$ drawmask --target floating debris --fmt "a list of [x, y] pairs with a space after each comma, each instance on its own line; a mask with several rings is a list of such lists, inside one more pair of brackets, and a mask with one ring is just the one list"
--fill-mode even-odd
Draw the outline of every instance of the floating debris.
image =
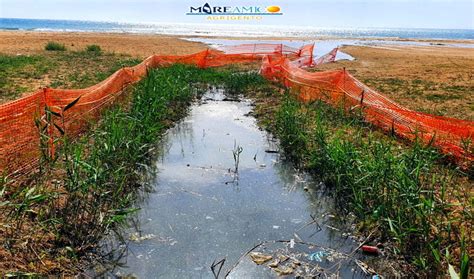
[[311, 253], [308, 257], [309, 260], [312, 261], [322, 262], [323, 258], [328, 254], [324, 251], [316, 251], [318, 252]]
[[362, 251], [369, 254], [378, 255], [380, 253], [379, 249], [375, 246], [363, 245], [361, 248]]
[[294, 271], [295, 270], [291, 267], [288, 267], [284, 268], [274, 268], [273, 270], [278, 273], [279, 276], [288, 275], [292, 274]]
[[355, 259], [354, 261], [364, 273], [368, 275], [371, 274], [377, 274], [376, 271], [371, 268], [365, 263], [359, 260]]
[[129, 238], [130, 240], [136, 242], [140, 242], [144, 240], [147, 240], [152, 239], [156, 237], [154, 234], [148, 234], [141, 236], [140, 235], [138, 232], [134, 232], [136, 233], [132, 233]]
[[293, 249], [295, 245], [295, 240], [293, 239], [291, 239], [289, 243], [290, 248]]
[[292, 222], [290, 223], [298, 224], [302, 222], [303, 222], [303, 220], [298, 218], [294, 218], [290, 220]]
[[249, 253], [249, 255], [251, 258], [256, 264], [261, 265], [265, 263], [266, 262], [270, 261], [273, 257], [269, 255], [266, 255], [262, 253], [258, 252], [251, 252], [253, 253]]
[[278, 258], [280, 262], [284, 262], [288, 260], [290, 258], [288, 256], [284, 255], [278, 255]]
[[274, 268], [278, 267], [279, 261], [277, 260], [275, 260], [273, 261], [268, 264], [269, 267]]

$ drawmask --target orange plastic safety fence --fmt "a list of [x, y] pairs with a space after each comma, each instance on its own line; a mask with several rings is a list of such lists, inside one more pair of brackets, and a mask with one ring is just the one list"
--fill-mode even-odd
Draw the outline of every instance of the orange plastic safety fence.
[[[43, 150], [46, 148], [48, 156], [54, 156], [56, 140], [60, 135], [59, 129], [65, 132], [69, 137], [74, 138], [86, 129], [91, 121], [98, 119], [103, 109], [114, 102], [122, 93], [127, 85], [137, 82], [146, 75], [148, 69], [171, 65], [177, 63], [195, 65], [202, 68], [207, 67], [214, 67], [236, 63], [251, 62], [261, 60], [261, 55], [252, 53], [244, 54], [226, 54], [213, 50], [206, 50], [192, 55], [176, 56], [165, 56], [153, 55], [134, 67], [122, 68], [103, 81], [91, 87], [77, 90], [45, 88], [18, 100], [0, 105], [0, 175], [18, 176], [33, 170], [38, 165], [41, 155], [40, 143], [46, 138], [46, 147], [42, 146]], [[45, 117], [47, 110], [61, 116], [52, 116], [53, 120], [48, 122]], [[63, 112], [64, 107], [78, 99], [77, 103], [69, 109]], [[38, 127], [49, 127], [44, 129]]]
[[403, 107], [367, 86], [348, 73], [344, 70], [317, 72], [309, 72], [295, 65], [287, 57], [266, 57], [263, 61], [261, 71], [265, 77], [283, 82], [288, 87], [296, 88], [301, 100], [306, 101], [321, 100], [335, 106], [343, 106], [347, 110], [362, 109], [365, 120], [376, 126], [409, 140], [420, 139], [426, 143], [431, 143], [445, 153], [451, 155], [461, 164], [470, 165], [474, 160], [474, 156], [465, 144], [474, 141], [474, 122], [452, 118], [432, 115], [407, 109]]
[[[307, 101], [320, 99], [334, 105], [342, 104], [348, 109], [362, 106], [366, 120], [383, 129], [391, 131], [409, 140], [417, 136], [426, 141], [431, 141], [444, 152], [451, 154], [456, 158], [471, 161], [474, 157], [463, 149], [463, 141], [472, 140], [474, 133], [474, 122], [430, 115], [409, 110], [402, 107], [366, 86], [345, 71], [309, 72], [303, 68], [334, 61], [337, 49], [315, 60], [313, 56], [313, 45], [307, 45], [297, 49], [279, 44], [249, 44], [224, 48], [225, 53], [213, 50], [207, 50], [190, 55], [180, 56], [167, 56], [153, 55], [134, 67], [122, 68], [102, 82], [88, 88], [76, 90], [46, 88], [20, 99], [0, 105], [0, 173], [16, 176], [24, 174], [34, 169], [38, 165], [41, 153], [40, 141], [46, 137], [50, 153], [54, 157], [55, 147], [55, 139], [60, 137], [59, 130], [50, 125], [41, 132], [35, 124], [40, 123], [40, 127], [46, 127], [46, 110], [53, 111], [56, 115], [61, 114], [52, 121], [70, 137], [75, 137], [88, 128], [90, 121], [97, 120], [104, 108], [113, 103], [122, 93], [127, 85], [134, 83], [144, 77], [149, 69], [171, 65], [177, 63], [195, 65], [202, 68], [257, 61], [261, 60], [261, 74], [268, 79], [282, 82], [285, 86], [297, 89], [302, 100]], [[62, 111], [66, 106], [79, 98], [78, 102], [68, 110]]]

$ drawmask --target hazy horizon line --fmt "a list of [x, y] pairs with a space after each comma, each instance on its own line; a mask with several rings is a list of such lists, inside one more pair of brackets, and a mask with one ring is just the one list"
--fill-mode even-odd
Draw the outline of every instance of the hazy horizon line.
[[127, 21], [105, 20], [79, 19], [73, 19], [41, 18], [35, 18], [13, 17], [0, 17], [0, 19], [8, 19], [41, 20], [64, 21], [92, 22], [107, 23], [130, 24], [167, 24], [190, 25], [201, 25], [242, 26], [265, 27], [276, 27], [280, 28], [285, 27], [307, 28], [326, 29], [389, 29], [400, 29], [437, 30], [470, 30], [474, 31], [474, 27], [472, 28], [447, 28], [425, 27], [354, 27], [332, 26], [320, 26], [298, 25], [292, 25], [284, 24], [280, 25], [276, 24], [254, 24], [224, 23], [215, 22], [209, 23], [174, 22], [143, 21]]

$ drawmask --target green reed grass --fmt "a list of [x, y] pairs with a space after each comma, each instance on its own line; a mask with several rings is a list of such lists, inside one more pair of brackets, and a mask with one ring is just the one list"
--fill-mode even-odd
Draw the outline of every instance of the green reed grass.
[[45, 46], [45, 50], [48, 51], [65, 51], [66, 49], [65, 45], [57, 42], [49, 41]]
[[[171, 67], [150, 71], [147, 77], [139, 83], [133, 91], [130, 107], [117, 106], [109, 110], [104, 114], [98, 127], [79, 143], [65, 145], [65, 167], [67, 175], [65, 186], [68, 194], [64, 206], [51, 210], [48, 219], [59, 223], [57, 234], [66, 246], [79, 247], [85, 243], [96, 243], [107, 229], [124, 222], [129, 214], [136, 210], [130, 207], [134, 200], [144, 174], [148, 169], [147, 164], [160, 136], [169, 125], [170, 121], [174, 121], [183, 116], [192, 98], [203, 89], [199, 84], [225, 84], [232, 79], [229, 72], [221, 72], [210, 69], [204, 70], [182, 65], [176, 65]], [[255, 84], [251, 80], [246, 79], [239, 84]]]
[[86, 47], [86, 51], [89, 52], [97, 53], [101, 53], [102, 50], [100, 46], [95, 44], [91, 44], [93, 45], [87, 45]]
[[[155, 145], [166, 128], [174, 121], [184, 115], [193, 97], [210, 86], [222, 86], [232, 93], [238, 94], [259, 91], [266, 99], [278, 93], [255, 72], [237, 73], [232, 69], [219, 70], [194, 68], [189, 66], [176, 65], [172, 67], [149, 71], [148, 76], [133, 88], [128, 105], [116, 105], [105, 111], [99, 123], [95, 124], [94, 129], [79, 140], [72, 142], [65, 136], [59, 159], [54, 162], [53, 170], [64, 172], [63, 178], [46, 188], [42, 183], [47, 177], [30, 187], [26, 187], [3, 198], [5, 183], [0, 184], [0, 200], [2, 208], [6, 208], [12, 221], [10, 241], [14, 242], [22, 232], [22, 224], [27, 217], [38, 225], [43, 232], [53, 231], [55, 237], [53, 248], [44, 253], [62, 255], [65, 248], [69, 257], [80, 257], [93, 248], [105, 233], [126, 222], [128, 215], [136, 211], [133, 205], [139, 189], [143, 187], [146, 175], [150, 170], [149, 163], [155, 152]], [[302, 104], [286, 94], [276, 112], [268, 111], [269, 127], [278, 137], [287, 157], [321, 178], [332, 191], [344, 214], [352, 212], [359, 218], [361, 231], [377, 227], [382, 241], [395, 242], [396, 253], [400, 253], [423, 269], [433, 268], [436, 273], [441, 262], [451, 260], [442, 255], [455, 244], [452, 239], [457, 234], [450, 223], [471, 218], [470, 212], [462, 212], [456, 221], [446, 213], [451, 205], [446, 201], [455, 171], [436, 167], [441, 155], [430, 147], [417, 142], [410, 148], [400, 145], [392, 138], [382, 135], [363, 122], [359, 112], [348, 114], [341, 109], [335, 109], [321, 102]], [[470, 235], [462, 238], [462, 251], [460, 269], [465, 275], [469, 262], [468, 250]]]
[[100, 125], [86, 138], [81, 142], [64, 147], [68, 157], [65, 165], [67, 176], [65, 187], [68, 193], [65, 204], [52, 213], [55, 218], [61, 218], [58, 233], [67, 246], [77, 247], [85, 243], [94, 243], [99, 240], [107, 229], [123, 222], [128, 214], [136, 210], [130, 207], [135, 197], [146, 168], [146, 164], [159, 136], [167, 127], [168, 120], [174, 120], [183, 115], [196, 90], [189, 84], [189, 77], [192, 70], [178, 66], [163, 69], [150, 71], [147, 77], [137, 85], [132, 94], [131, 107], [117, 106], [107, 111], [101, 119]]
[[[377, 227], [382, 240], [396, 243], [394, 253], [401, 253], [423, 270], [430, 272], [439, 271], [443, 250], [449, 248], [452, 243], [451, 236], [453, 232], [445, 213], [449, 206], [447, 197], [443, 196], [448, 186], [452, 186], [452, 180], [456, 170], [439, 169], [437, 164], [442, 157], [436, 150], [417, 141], [410, 147], [403, 147], [391, 138], [371, 129], [370, 125], [363, 122], [359, 113], [348, 114], [319, 101], [309, 104], [302, 104], [293, 97], [287, 94], [276, 114], [276, 132], [287, 157], [318, 176], [331, 189], [334, 196], [346, 213], [350, 211], [358, 216], [362, 226]], [[469, 220], [469, 212], [463, 212], [462, 219]], [[463, 258], [464, 267], [468, 259]], [[427, 270], [434, 267], [439, 269]]]
[[[112, 106], [103, 113], [99, 122], [89, 124], [94, 128], [80, 139], [72, 141], [68, 136], [68, 132], [61, 124], [61, 114], [46, 114], [51, 126], [56, 123], [64, 137], [55, 140], [62, 144], [53, 161], [48, 158], [50, 151], [43, 147], [42, 174], [29, 186], [16, 189], [9, 188], [2, 182], [0, 189], [0, 204], [9, 217], [10, 228], [6, 237], [8, 244], [13, 253], [17, 251], [20, 240], [26, 232], [25, 223], [29, 227], [35, 223], [38, 238], [42, 238], [51, 231], [54, 236], [49, 250], [40, 252], [55, 257], [79, 258], [95, 247], [104, 234], [125, 223], [129, 215], [137, 210], [133, 205], [141, 189], [146, 183], [146, 178], [153, 170], [148, 164], [155, 154], [155, 147], [162, 133], [175, 121], [184, 115], [194, 96], [203, 92], [209, 85], [229, 87], [232, 81], [232, 86], [245, 86], [257, 83], [248, 78], [234, 80], [229, 71], [204, 70], [189, 66], [175, 65], [173, 67], [150, 70], [147, 77], [133, 87], [123, 100]], [[8, 196], [4, 196], [5, 186], [9, 192]], [[45, 127], [39, 126], [39, 131], [43, 131]]]

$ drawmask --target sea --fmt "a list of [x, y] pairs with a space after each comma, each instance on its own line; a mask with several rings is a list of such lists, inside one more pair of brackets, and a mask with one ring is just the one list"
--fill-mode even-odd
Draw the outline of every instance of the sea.
[[0, 18], [0, 30], [56, 31], [65, 32], [104, 32], [123, 33], [156, 34], [190, 36], [227, 37], [239, 37], [262, 38], [276, 37], [325, 38], [329, 37], [346, 38], [381, 38], [404, 39], [431, 39], [454, 40], [474, 40], [474, 29], [434, 29], [402, 28], [329, 28], [302, 26], [277, 26], [255, 25], [178, 23], [133, 23], [72, 20], [30, 19], [10, 18]]

